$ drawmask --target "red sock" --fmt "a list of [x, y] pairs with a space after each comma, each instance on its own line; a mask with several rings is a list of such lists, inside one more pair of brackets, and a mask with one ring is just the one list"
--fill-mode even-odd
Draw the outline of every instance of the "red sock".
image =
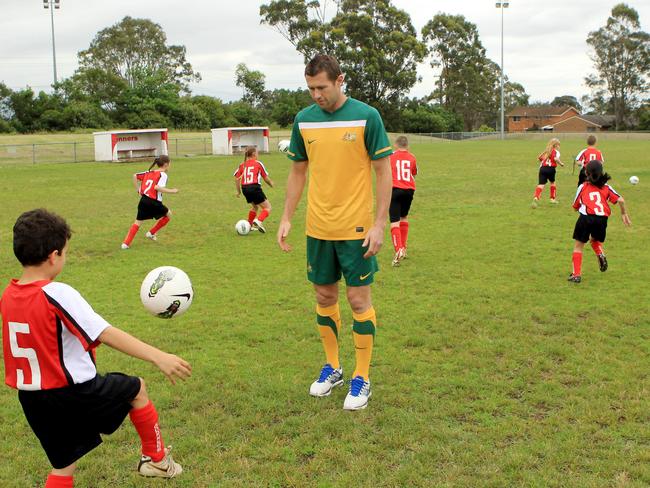
[[573, 267], [573, 275], [577, 276], [581, 276], [581, 272], [582, 256], [583, 256], [582, 252], [576, 252], [574, 251], [572, 255]]
[[598, 241], [593, 241], [592, 239], [591, 244], [591, 246], [594, 251], [597, 255], [602, 254], [604, 254], [604, 249], [603, 251], [602, 243]]
[[402, 243], [401, 232], [400, 227], [391, 227], [390, 229], [392, 240], [393, 245], [396, 253], [400, 248], [402, 248]]
[[400, 226], [402, 247], [406, 248], [407, 246], [407, 240], [409, 228], [409, 222], [407, 221], [400, 221]]
[[252, 226], [253, 221], [256, 217], [256, 211], [252, 210], [250, 210], [248, 216], [248, 221]]
[[170, 220], [169, 216], [165, 216], [158, 220], [158, 222], [148, 231], [152, 234], [154, 234], [167, 224]]
[[131, 243], [135, 236], [139, 230], [139, 226], [138, 225], [134, 223], [130, 228], [123, 242], [127, 245], [130, 246]]
[[551, 199], [555, 199], [556, 197], [556, 186], [551, 186], [550, 189], [550, 197]]
[[130, 418], [138, 433], [141, 440], [142, 448], [142, 454], [150, 457], [155, 463], [161, 460], [165, 457], [163, 440], [160, 431], [158, 420], [158, 414], [153, 404], [150, 400], [146, 406], [138, 409], [132, 409], [129, 414]]
[[270, 212], [266, 209], [263, 209], [258, 218], [259, 221], [262, 222], [267, 218]]
[[45, 488], [73, 488], [73, 476], [62, 476], [53, 474], [49, 474], [45, 484]]
[[540, 196], [542, 192], [543, 188], [538, 187], [537, 186], [535, 190], [534, 197], [535, 199], [539, 199]]

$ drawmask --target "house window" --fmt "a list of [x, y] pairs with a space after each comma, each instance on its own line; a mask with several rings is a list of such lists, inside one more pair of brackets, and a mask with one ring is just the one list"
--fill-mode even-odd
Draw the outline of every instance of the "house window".
[[519, 122], [521, 119], [521, 117], [519, 116], [513, 116], [513, 121], [515, 122]]

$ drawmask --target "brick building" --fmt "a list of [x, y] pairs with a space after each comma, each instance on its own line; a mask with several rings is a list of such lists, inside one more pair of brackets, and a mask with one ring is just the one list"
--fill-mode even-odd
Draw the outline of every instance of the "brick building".
[[576, 108], [569, 106], [563, 106], [559, 107], [551, 106], [535, 107], [525, 106], [523, 107], [516, 107], [507, 114], [507, 128], [508, 132], [523, 132], [531, 130], [541, 130], [547, 127], [551, 127], [561, 122], [576, 116], [581, 116]]

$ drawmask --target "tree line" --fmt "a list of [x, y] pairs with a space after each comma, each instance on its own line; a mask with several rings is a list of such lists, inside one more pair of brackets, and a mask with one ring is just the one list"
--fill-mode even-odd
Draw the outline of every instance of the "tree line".
[[[495, 130], [499, 114], [500, 94], [500, 67], [486, 56], [476, 25], [459, 15], [437, 14], [417, 33], [408, 14], [387, 0], [275, 0], [260, 6], [261, 23], [274, 27], [307, 60], [317, 52], [327, 52], [337, 57], [346, 75], [347, 93], [379, 109], [389, 131], [428, 132]], [[234, 72], [234, 84], [242, 89], [241, 100], [226, 102], [214, 97], [190, 94], [189, 84], [202, 79], [186, 59], [186, 47], [169, 45], [162, 27], [146, 19], [127, 18], [97, 33], [88, 48], [78, 53], [79, 68], [72, 76], [55, 85], [53, 93], [35, 92], [30, 88], [12, 90], [0, 82], [0, 132], [26, 132], [118, 127], [137, 128], [161, 126], [179, 129], [205, 130], [214, 127], [256, 125], [290, 126], [297, 111], [312, 103], [307, 90], [266, 89], [264, 74], [239, 63]], [[616, 115], [617, 129], [632, 128], [650, 129], [650, 101], [647, 97], [650, 71], [650, 36], [641, 30], [638, 13], [623, 3], [613, 7], [605, 25], [588, 36], [587, 41], [595, 71], [584, 79], [591, 92], [579, 101], [574, 96], [560, 95], [549, 103], [538, 101], [536, 105], [572, 105], [589, 113]], [[408, 93], [419, 80], [417, 66], [427, 61], [440, 75], [431, 82], [431, 92], [423, 98], [409, 98]], [[522, 85], [504, 76], [504, 98], [506, 110], [531, 103]]]

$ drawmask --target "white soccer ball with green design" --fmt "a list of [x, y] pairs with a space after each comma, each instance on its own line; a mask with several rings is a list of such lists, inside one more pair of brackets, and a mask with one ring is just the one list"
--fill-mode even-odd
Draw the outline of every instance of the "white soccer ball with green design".
[[142, 283], [140, 293], [141, 300], [146, 310], [157, 317], [169, 319], [170, 318], [179, 316], [186, 312], [192, 302], [194, 294], [193, 288], [190, 280], [187, 274], [178, 268], [171, 266], [163, 266], [155, 269], [148, 273]]

